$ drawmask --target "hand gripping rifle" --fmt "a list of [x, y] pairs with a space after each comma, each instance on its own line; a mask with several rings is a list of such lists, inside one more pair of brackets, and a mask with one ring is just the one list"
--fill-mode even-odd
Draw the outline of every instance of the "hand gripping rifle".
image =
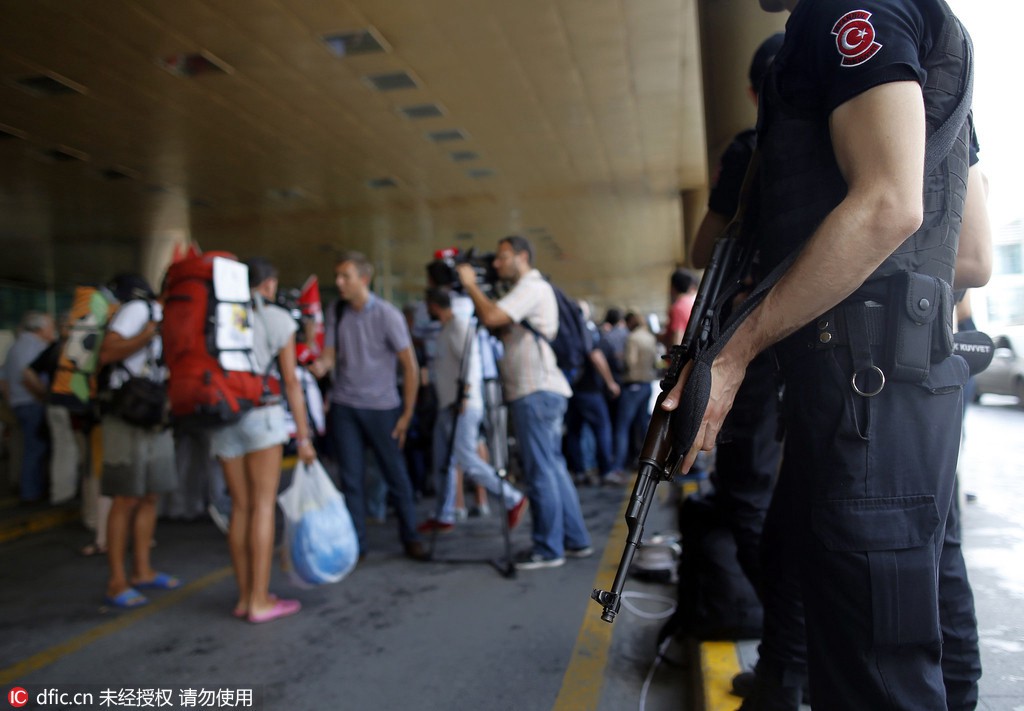
[[[734, 298], [746, 288], [742, 282], [748, 275], [754, 255], [753, 240], [743, 233], [741, 220], [756, 169], [757, 157], [756, 151], [745, 178], [737, 215], [715, 243], [711, 258], [704, 272], [681, 344], [671, 348], [667, 368], [639, 457], [639, 470], [625, 515], [628, 530], [625, 546], [610, 590], [594, 589], [590, 597], [603, 606], [602, 620], [612, 623], [620, 608], [622, 592], [632, 559], [643, 538], [644, 526], [658, 483], [670, 480], [695, 440], [710, 394], [710, 365], [738, 324], [760, 299], [765, 290], [758, 289], [722, 324]], [[690, 362], [692, 367], [678, 408], [670, 413], [661, 407], [666, 395], [677, 383], [685, 367]]]

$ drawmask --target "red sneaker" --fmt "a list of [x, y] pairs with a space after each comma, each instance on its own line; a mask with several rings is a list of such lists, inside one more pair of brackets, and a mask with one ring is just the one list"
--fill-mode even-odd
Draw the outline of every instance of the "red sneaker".
[[508, 510], [507, 517], [509, 530], [513, 529], [517, 526], [528, 506], [528, 499], [524, 495], [523, 498], [514, 506]]
[[417, 526], [417, 531], [422, 534], [431, 533], [435, 531], [439, 533], [449, 533], [453, 531], [455, 527], [453, 523], [446, 523], [432, 518], [425, 521]]

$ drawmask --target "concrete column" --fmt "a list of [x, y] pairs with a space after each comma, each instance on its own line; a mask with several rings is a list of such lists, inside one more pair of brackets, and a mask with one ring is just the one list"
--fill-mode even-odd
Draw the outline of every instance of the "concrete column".
[[762, 11], [753, 0], [699, 0], [698, 11], [700, 26], [701, 58], [704, 92], [705, 120], [707, 128], [708, 165], [716, 166], [721, 153], [735, 134], [754, 125], [757, 111], [747, 95], [749, 65], [756, 48], [771, 34], [783, 30], [790, 13], [770, 13]]
[[708, 188], [698, 188], [700, 189], [685, 190], [680, 193], [680, 199], [682, 214], [682, 227], [684, 262], [690, 264], [690, 246], [696, 237], [697, 232], [706, 211], [709, 192]]
[[190, 243], [190, 231], [186, 228], [160, 230], [151, 234], [142, 241], [139, 263], [140, 273], [147, 279], [154, 290], [159, 291], [165, 273], [173, 258], [176, 248], [186, 248]]

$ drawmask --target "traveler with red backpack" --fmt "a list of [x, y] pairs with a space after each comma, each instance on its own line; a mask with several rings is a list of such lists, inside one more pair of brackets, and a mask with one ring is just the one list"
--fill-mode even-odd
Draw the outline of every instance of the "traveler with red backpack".
[[[284, 444], [289, 440], [281, 399], [275, 396], [265, 399], [235, 422], [216, 428], [211, 439], [211, 450], [221, 461], [232, 502], [228, 541], [239, 594], [232, 614], [253, 623], [262, 623], [297, 613], [302, 608], [298, 600], [278, 598], [269, 593], [275, 529], [275, 515]], [[278, 287], [278, 273], [271, 263], [261, 257], [247, 260], [249, 284], [253, 299], [253, 359], [256, 372], [283, 380], [283, 390], [295, 419], [298, 454], [301, 461], [309, 464], [317, 459], [306, 416], [306, 407], [302, 387], [296, 375], [295, 333], [298, 325], [287, 311], [273, 303]]]

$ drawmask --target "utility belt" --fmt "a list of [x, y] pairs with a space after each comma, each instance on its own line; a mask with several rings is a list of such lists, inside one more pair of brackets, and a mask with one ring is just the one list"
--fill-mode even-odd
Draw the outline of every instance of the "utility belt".
[[917, 273], [899, 272], [882, 282], [859, 291], [800, 330], [777, 347], [777, 355], [783, 366], [814, 351], [843, 347], [849, 350], [853, 366], [851, 386], [857, 394], [870, 398], [882, 391], [887, 380], [912, 383], [922, 383], [929, 374], [931, 364], [947, 359], [954, 351], [952, 320], [954, 302], [951, 285], [939, 278]]

